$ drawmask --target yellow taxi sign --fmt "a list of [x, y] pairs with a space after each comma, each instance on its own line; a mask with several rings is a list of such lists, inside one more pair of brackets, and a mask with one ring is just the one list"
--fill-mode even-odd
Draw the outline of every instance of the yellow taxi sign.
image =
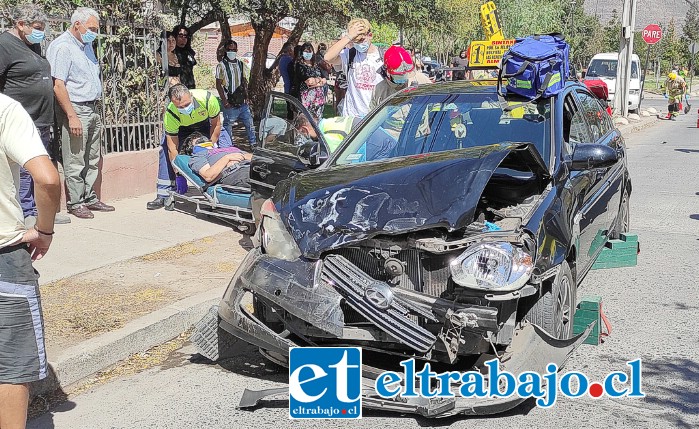
[[480, 18], [482, 27], [488, 40], [503, 40], [504, 36], [501, 23], [495, 3], [492, 1], [488, 1], [480, 7]]
[[469, 49], [469, 67], [497, 67], [506, 51], [515, 43], [515, 39], [506, 39], [502, 40], [475, 41], [471, 42]]

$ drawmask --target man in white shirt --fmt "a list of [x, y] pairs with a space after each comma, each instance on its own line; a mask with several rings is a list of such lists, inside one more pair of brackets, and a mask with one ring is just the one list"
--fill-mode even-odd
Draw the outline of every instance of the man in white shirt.
[[[342, 37], [331, 47], [327, 51], [324, 57], [326, 61], [332, 63], [339, 56], [342, 62], [342, 67], [347, 77], [347, 91], [340, 107], [342, 116], [349, 116], [362, 118], [368, 114], [370, 103], [375, 86], [384, 79], [379, 71], [383, 65], [383, 59], [380, 50], [372, 42], [372, 34], [370, 22], [365, 19], [353, 19], [349, 22], [347, 34]], [[349, 42], [353, 42], [353, 47], [349, 49], [345, 47]]]
[[[49, 157], [38, 132], [30, 116], [19, 103], [0, 93], [0, 421], [2, 427], [23, 428], [26, 422], [29, 394], [28, 384], [45, 378], [47, 373], [41, 306], [38, 283], [38, 273], [32, 268], [32, 261], [40, 259], [46, 254], [52, 242], [54, 219], [60, 199], [60, 183], [58, 173]], [[18, 198], [20, 166], [28, 171], [34, 182], [34, 194], [37, 211], [37, 220], [33, 228], [26, 229], [22, 210]]]

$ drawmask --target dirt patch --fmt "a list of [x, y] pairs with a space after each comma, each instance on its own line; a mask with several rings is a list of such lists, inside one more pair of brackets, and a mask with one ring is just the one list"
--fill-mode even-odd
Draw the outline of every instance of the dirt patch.
[[248, 251], [240, 243], [246, 243], [237, 232], [232, 231], [182, 244], [143, 256], [117, 263], [41, 286], [42, 300], [46, 330], [46, 342], [49, 359], [55, 358], [63, 349], [106, 332], [120, 328], [130, 321], [185, 298], [217, 287], [224, 288]]

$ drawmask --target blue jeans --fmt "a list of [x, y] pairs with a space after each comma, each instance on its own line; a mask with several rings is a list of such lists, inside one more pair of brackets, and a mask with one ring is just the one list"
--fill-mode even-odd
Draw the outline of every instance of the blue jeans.
[[[24, 217], [33, 216], [37, 216], [37, 211], [34, 198], [34, 183], [32, 177], [24, 168], [20, 168], [19, 198]], [[42, 126], [37, 128], [42, 142], [49, 153], [51, 153], [50, 147], [51, 143], [50, 126]]]
[[254, 131], [253, 118], [249, 107], [246, 103], [238, 107], [224, 108], [223, 111], [224, 119], [223, 124], [223, 128], [228, 131], [228, 132], [232, 139], [232, 124], [239, 119], [242, 121], [245, 126], [251, 147], [255, 147], [256, 143], [255, 130]]

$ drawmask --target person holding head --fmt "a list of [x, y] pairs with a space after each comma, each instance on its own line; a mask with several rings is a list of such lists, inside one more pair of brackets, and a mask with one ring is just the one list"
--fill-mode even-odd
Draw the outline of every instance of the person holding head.
[[[52, 160], [56, 163], [57, 149], [51, 140], [51, 128], [54, 116], [54, 95], [49, 62], [41, 56], [40, 42], [44, 39], [47, 18], [42, 9], [35, 4], [26, 3], [15, 6], [12, 10], [13, 27], [0, 35], [0, 91], [19, 102], [29, 114], [38, 130], [41, 139]], [[37, 212], [34, 196], [34, 185], [31, 175], [21, 167], [20, 172], [19, 197], [27, 227], [32, 227], [36, 220]], [[61, 224], [70, 223], [70, 217], [57, 213], [55, 223]]]
[[417, 71], [410, 54], [403, 48], [399, 46], [390, 46], [384, 54], [384, 63], [386, 70], [386, 78], [375, 87], [369, 107], [371, 111], [378, 106], [382, 101], [394, 94], [410, 86], [417, 86], [421, 84], [431, 84], [430, 79], [421, 72]]
[[169, 95], [170, 102], [166, 109], [164, 116], [164, 126], [165, 138], [160, 150], [157, 186], [157, 196], [155, 200], [147, 203], [147, 210], [154, 210], [163, 208], [170, 191], [176, 190], [175, 181], [176, 176], [172, 166], [172, 162], [180, 151], [182, 143], [194, 132], [198, 132], [209, 138], [213, 145], [218, 145], [221, 137], [221, 146], [230, 146], [230, 144], [223, 144], [223, 138], [228, 134], [222, 131], [222, 125], [219, 102], [208, 91], [199, 89], [188, 89], [184, 84], [178, 84], [170, 88]]
[[237, 57], [237, 53], [238, 49], [237, 44], [232, 38], [224, 42], [225, 56], [217, 66], [215, 71], [216, 87], [223, 104], [223, 127], [231, 137], [232, 135], [232, 124], [240, 119], [246, 128], [248, 139], [251, 149], [255, 149], [256, 141], [253, 119], [249, 106], [249, 101], [247, 95], [248, 82], [246, 76], [249, 76], [249, 70], [246, 64]]
[[103, 92], [99, 66], [92, 44], [98, 36], [100, 20], [99, 15], [93, 8], [78, 7], [72, 15], [70, 28], [50, 43], [47, 52], [47, 58], [51, 66], [55, 97], [59, 107], [56, 111], [57, 121], [62, 132], [62, 158], [66, 185], [68, 190], [67, 199], [68, 212], [81, 219], [90, 219], [94, 217], [93, 211], [114, 212], [114, 207], [99, 201], [94, 186], [99, 174], [99, 163], [101, 156], [101, 134], [103, 126], [98, 104]]
[[174, 49], [174, 53], [180, 66], [179, 81], [190, 89], [196, 88], [195, 78], [194, 77], [193, 68], [197, 63], [195, 56], [195, 52], [191, 46], [191, 38], [192, 36], [190, 30], [185, 25], [178, 25], [173, 28], [172, 33], [175, 37], [176, 45]]
[[297, 62], [294, 72], [295, 86], [299, 87], [299, 99], [311, 115], [316, 122], [322, 118], [325, 101], [324, 90], [327, 80], [322, 77], [322, 73], [320, 68], [316, 61], [317, 57], [314, 53], [313, 45], [309, 42], [302, 44], [301, 56]]
[[[329, 48], [324, 57], [326, 61], [332, 63], [339, 55], [342, 63], [342, 67], [347, 79], [347, 90], [340, 107], [342, 116], [352, 116], [363, 118], [369, 111], [369, 106], [374, 88], [383, 79], [379, 71], [383, 64], [383, 59], [378, 47], [372, 44], [372, 27], [367, 19], [353, 19], [348, 23], [347, 32], [333, 46]], [[354, 43], [352, 49], [347, 49], [346, 45], [350, 42]]]

